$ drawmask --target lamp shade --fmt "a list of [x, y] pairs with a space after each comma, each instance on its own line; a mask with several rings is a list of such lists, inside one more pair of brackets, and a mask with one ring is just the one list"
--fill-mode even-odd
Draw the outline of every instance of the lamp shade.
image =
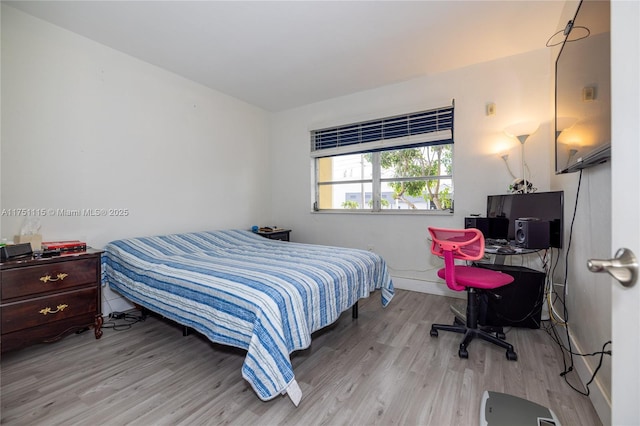
[[539, 123], [531, 121], [523, 122], [512, 125], [504, 129], [504, 132], [509, 136], [517, 138], [522, 144], [530, 136], [536, 132], [539, 127]]
[[561, 132], [565, 130], [569, 129], [575, 125], [577, 123], [578, 119], [574, 117], [558, 117], [556, 121], [556, 128], [557, 132]]

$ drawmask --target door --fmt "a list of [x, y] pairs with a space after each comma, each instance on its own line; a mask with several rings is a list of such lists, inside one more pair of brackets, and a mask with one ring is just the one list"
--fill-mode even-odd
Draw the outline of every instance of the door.
[[[630, 249], [638, 256], [640, 252], [640, 92], [639, 86], [640, 18], [640, 2], [611, 1], [612, 85], [612, 239], [611, 258], [622, 247]], [[625, 288], [612, 278], [612, 425], [640, 425], [640, 283]]]

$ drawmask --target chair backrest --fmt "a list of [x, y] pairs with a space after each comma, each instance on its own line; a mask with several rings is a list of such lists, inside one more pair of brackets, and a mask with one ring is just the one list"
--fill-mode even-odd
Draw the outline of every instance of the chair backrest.
[[430, 227], [428, 229], [432, 238], [432, 243], [431, 250], [433, 254], [443, 257], [445, 251], [452, 251], [454, 259], [469, 260], [478, 260], [482, 258], [484, 254], [484, 237], [481, 231], [475, 228], [457, 229], [450, 229]]
[[455, 259], [465, 260], [469, 261], [481, 259], [484, 255], [484, 237], [481, 231], [475, 228], [457, 229], [452, 229], [429, 227], [428, 229], [432, 239], [431, 251], [433, 254], [444, 258], [445, 264], [445, 280], [449, 288], [458, 291], [463, 291], [465, 287], [456, 283], [455, 278]]

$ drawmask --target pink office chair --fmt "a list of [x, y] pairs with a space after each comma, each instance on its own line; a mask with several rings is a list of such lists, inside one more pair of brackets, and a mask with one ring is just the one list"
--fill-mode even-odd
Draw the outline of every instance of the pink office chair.
[[433, 324], [430, 333], [432, 337], [438, 337], [438, 330], [451, 331], [465, 334], [458, 353], [460, 358], [468, 358], [467, 347], [472, 340], [477, 337], [506, 349], [506, 356], [508, 360], [517, 360], [517, 356], [512, 345], [504, 340], [505, 336], [500, 327], [479, 326], [478, 321], [480, 293], [512, 283], [514, 278], [508, 274], [478, 267], [463, 265], [456, 265], [454, 260], [474, 261], [482, 258], [484, 254], [484, 237], [480, 230], [474, 228], [462, 229], [448, 229], [428, 227], [432, 240], [431, 252], [439, 257], [443, 257], [445, 266], [438, 271], [438, 276], [446, 281], [448, 287], [456, 291], [467, 291], [466, 325], [456, 317], [453, 325]]

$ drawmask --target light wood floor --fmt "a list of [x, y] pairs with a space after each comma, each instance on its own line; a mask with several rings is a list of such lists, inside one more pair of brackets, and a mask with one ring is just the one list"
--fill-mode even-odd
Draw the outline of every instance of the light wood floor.
[[457, 350], [461, 335], [443, 332], [436, 339], [428, 336], [431, 322], [448, 323], [453, 319], [448, 306], [454, 299], [400, 290], [387, 308], [381, 308], [379, 292], [360, 303], [359, 318], [352, 321], [350, 311], [344, 313], [336, 324], [316, 334], [311, 348], [293, 355], [294, 370], [304, 396], [298, 409], [284, 396], [262, 402], [240, 375], [244, 351], [215, 345], [195, 333], [183, 338], [180, 327], [152, 316], [124, 331], [106, 330], [101, 340], [95, 340], [92, 332], [71, 335], [53, 344], [39, 345], [3, 355], [1, 363], [1, 416], [3, 424], [26, 425], [125, 425], [276, 424], [475, 425], [479, 423], [480, 399], [484, 390], [502, 392], [525, 398], [551, 408], [564, 426], [601, 424], [589, 399], [572, 390], [559, 375], [563, 368], [559, 351], [543, 330], [513, 329], [507, 333], [507, 340], [514, 344], [519, 358], [517, 362], [507, 361], [504, 350], [481, 341], [473, 341], [469, 347], [469, 360], [458, 359]]

